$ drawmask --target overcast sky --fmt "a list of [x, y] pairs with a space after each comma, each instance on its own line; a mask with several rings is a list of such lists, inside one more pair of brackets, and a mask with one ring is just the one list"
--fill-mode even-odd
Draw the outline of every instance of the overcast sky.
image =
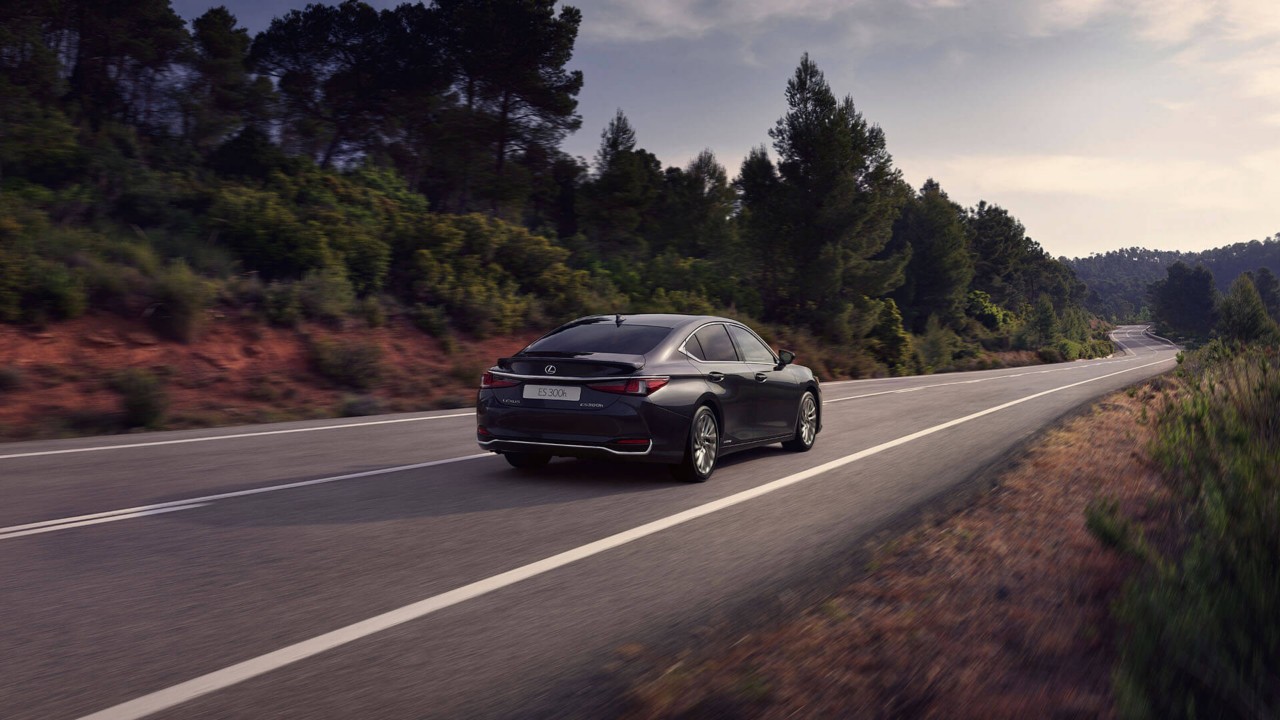
[[[734, 176], [749, 147], [768, 142], [767, 131], [784, 111], [783, 89], [803, 53], [809, 51], [838, 95], [850, 94], [866, 118], [884, 128], [895, 162], [915, 188], [933, 176], [955, 201], [970, 207], [981, 199], [1004, 206], [1025, 223], [1029, 234], [1054, 255], [1077, 256], [1135, 245], [1161, 249], [1198, 250], [1280, 233], [1280, 0], [602, 0], [571, 0], [584, 17], [573, 64], [586, 75], [579, 103], [584, 127], [564, 145], [569, 153], [591, 159], [605, 123], [621, 107], [637, 130], [639, 144], [669, 165], [680, 165], [709, 147]], [[287, 0], [224, 0], [241, 22], [255, 32], [300, 2]], [[215, 3], [209, 0], [174, 0], [176, 10], [190, 20]], [[394, 6], [396, 0], [372, 0], [377, 7]]]

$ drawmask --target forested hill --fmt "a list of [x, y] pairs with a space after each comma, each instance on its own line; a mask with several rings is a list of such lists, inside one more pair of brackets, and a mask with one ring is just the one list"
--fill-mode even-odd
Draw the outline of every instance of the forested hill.
[[1103, 317], [1119, 321], [1149, 319], [1144, 310], [1148, 305], [1147, 287], [1153, 282], [1165, 279], [1167, 268], [1180, 261], [1191, 267], [1202, 265], [1212, 273], [1219, 292], [1226, 292], [1233, 280], [1245, 272], [1252, 272], [1264, 267], [1280, 274], [1280, 233], [1275, 236], [1198, 252], [1162, 251], [1133, 247], [1066, 261], [1089, 289], [1086, 304], [1091, 311]]
[[552, 0], [436, 0], [379, 10], [356, 0], [291, 10], [253, 36], [225, 8], [215, 7], [186, 24], [166, 1], [32, 0], [0, 4], [0, 322], [40, 325], [92, 311], [147, 319], [159, 334], [180, 341], [198, 335], [210, 308], [285, 326], [308, 321], [412, 324], [446, 343], [455, 332], [478, 336], [549, 327], [579, 314], [622, 311], [722, 312], [760, 323], [767, 334], [822, 350], [820, 373], [853, 376], [938, 370], [1004, 350], [1031, 350], [1050, 360], [1104, 352], [1081, 305], [1086, 291], [1068, 266], [1048, 256], [1010, 212], [990, 202], [963, 209], [936, 182], [910, 188], [893, 162], [884, 132], [834, 91], [806, 55], [779, 96], [780, 118], [733, 176], [709, 150], [682, 167], [663, 167], [621, 110], [602, 131], [599, 151], [591, 161], [566, 155], [560, 144], [581, 125], [576, 98], [588, 80], [571, 65], [582, 13]]

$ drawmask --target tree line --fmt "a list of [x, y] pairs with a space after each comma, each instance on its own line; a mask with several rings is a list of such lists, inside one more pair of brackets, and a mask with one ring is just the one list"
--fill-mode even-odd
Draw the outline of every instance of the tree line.
[[1195, 342], [1202, 342], [1212, 338], [1241, 343], [1280, 343], [1280, 280], [1267, 266], [1240, 273], [1225, 292], [1219, 291], [1212, 272], [1203, 265], [1190, 266], [1180, 260], [1168, 267], [1165, 278], [1154, 281], [1146, 287], [1151, 317], [1159, 331]]
[[570, 65], [582, 13], [552, 0], [436, 0], [379, 10], [357, 0], [291, 10], [253, 36], [222, 6], [184, 24], [166, 0], [33, 0], [0, 9], [0, 321], [39, 322], [74, 316], [90, 306], [167, 320], [172, 336], [190, 337], [202, 306], [216, 301], [281, 323], [400, 312], [432, 334], [498, 333], [553, 324], [577, 313], [607, 311], [727, 312], [834, 349], [829, 373], [858, 375], [940, 369], [993, 350], [1032, 349], [1053, 360], [1104, 352], [1083, 304], [1087, 290], [1066, 264], [1049, 256], [1006, 209], [986, 202], [964, 209], [931, 179], [916, 191], [893, 164], [883, 131], [832, 89], [807, 54], [784, 90], [785, 112], [733, 176], [708, 149], [681, 167], [664, 167], [620, 109], [605, 128], [592, 161], [566, 155], [560, 143], [582, 125], [576, 102], [585, 78]]
[[1146, 289], [1151, 283], [1164, 278], [1167, 270], [1178, 261], [1190, 267], [1202, 265], [1218, 280], [1217, 290], [1226, 292], [1232, 279], [1246, 272], [1266, 268], [1271, 272], [1280, 271], [1280, 234], [1272, 237], [1196, 252], [1162, 251], [1136, 247], [1125, 248], [1066, 261], [1090, 289], [1085, 303], [1092, 312], [1115, 321], [1146, 321], [1151, 319]]

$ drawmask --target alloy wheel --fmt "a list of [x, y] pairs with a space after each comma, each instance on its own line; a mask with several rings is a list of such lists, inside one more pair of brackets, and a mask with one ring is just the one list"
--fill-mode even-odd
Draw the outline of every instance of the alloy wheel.
[[709, 475], [715, 463], [718, 447], [718, 431], [714, 415], [709, 411], [705, 411], [698, 414], [697, 421], [694, 431], [692, 451], [694, 464], [698, 474], [704, 476]]

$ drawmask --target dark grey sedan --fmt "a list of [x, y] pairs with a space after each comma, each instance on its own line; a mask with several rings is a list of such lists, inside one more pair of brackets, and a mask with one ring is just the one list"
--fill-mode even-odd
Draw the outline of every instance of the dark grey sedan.
[[516, 468], [542, 467], [554, 456], [609, 458], [669, 464], [675, 477], [700, 483], [711, 475], [719, 458], [729, 453], [779, 442], [788, 450], [809, 451], [821, 429], [821, 392], [818, 380], [808, 368], [793, 363], [795, 355], [786, 349], [777, 354], [746, 325], [722, 317], [664, 314], [590, 316], [574, 320], [541, 337], [510, 358], [503, 358], [483, 376], [477, 403], [477, 440], [482, 448], [501, 454]]

